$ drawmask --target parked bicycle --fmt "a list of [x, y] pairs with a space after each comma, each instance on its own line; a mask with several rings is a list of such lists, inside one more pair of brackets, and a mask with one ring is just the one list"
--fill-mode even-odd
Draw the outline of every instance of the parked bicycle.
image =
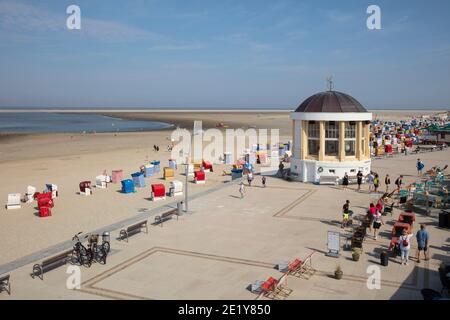
[[92, 263], [92, 259], [93, 259], [91, 250], [89, 250], [84, 246], [79, 238], [79, 235], [83, 233], [82, 232], [78, 232], [72, 239], [72, 241], [76, 241], [73, 248], [72, 257], [72, 263], [74, 264], [78, 264], [82, 266], [90, 267]]
[[110, 247], [109, 242], [105, 241], [100, 245], [98, 243], [99, 234], [94, 234], [90, 236], [88, 241], [89, 243], [88, 249], [91, 253], [91, 258], [100, 263], [106, 264], [106, 260]]

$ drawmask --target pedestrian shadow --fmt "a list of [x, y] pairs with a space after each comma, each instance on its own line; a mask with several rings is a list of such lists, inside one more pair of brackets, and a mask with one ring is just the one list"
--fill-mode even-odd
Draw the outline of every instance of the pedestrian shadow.
[[239, 196], [233, 195], [229, 195], [229, 197], [236, 198], [237, 199], [241, 199], [241, 197]]

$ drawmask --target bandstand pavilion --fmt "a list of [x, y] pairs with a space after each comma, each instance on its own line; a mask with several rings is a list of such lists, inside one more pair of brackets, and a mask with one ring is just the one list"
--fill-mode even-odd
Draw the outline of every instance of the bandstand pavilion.
[[349, 95], [336, 91], [331, 90], [315, 94], [307, 99], [290, 115], [293, 125], [293, 148], [291, 162], [291, 174], [299, 181], [319, 183], [323, 179], [335, 177], [341, 179], [346, 172], [349, 176], [355, 176], [360, 169], [365, 176], [369, 173], [371, 165], [369, 142], [370, 130], [370, 125], [372, 118], [372, 113], [368, 112], [358, 101]]

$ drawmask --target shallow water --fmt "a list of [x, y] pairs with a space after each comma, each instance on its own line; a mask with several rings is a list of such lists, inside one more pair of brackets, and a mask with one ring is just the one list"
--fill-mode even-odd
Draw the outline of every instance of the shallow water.
[[27, 133], [41, 133], [64, 132], [121, 132], [144, 131], [163, 129], [173, 126], [166, 123], [154, 121], [131, 120], [116, 118], [95, 114], [57, 113], [35, 112], [7, 112], [5, 113], [0, 113], [0, 132]]

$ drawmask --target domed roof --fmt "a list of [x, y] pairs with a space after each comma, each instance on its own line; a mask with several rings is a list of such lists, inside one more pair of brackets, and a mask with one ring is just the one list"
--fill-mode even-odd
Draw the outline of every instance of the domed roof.
[[367, 112], [367, 110], [355, 99], [349, 95], [340, 92], [334, 91], [326, 91], [315, 94], [304, 101], [302, 103], [294, 112], [335, 112], [333, 113], [342, 112]]

